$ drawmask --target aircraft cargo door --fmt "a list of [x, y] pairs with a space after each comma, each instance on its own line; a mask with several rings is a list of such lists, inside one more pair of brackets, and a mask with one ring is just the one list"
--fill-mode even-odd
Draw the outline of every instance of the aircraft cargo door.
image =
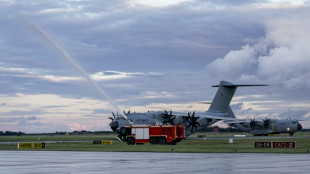
[[149, 139], [149, 128], [136, 128], [135, 132], [136, 134], [136, 139]]

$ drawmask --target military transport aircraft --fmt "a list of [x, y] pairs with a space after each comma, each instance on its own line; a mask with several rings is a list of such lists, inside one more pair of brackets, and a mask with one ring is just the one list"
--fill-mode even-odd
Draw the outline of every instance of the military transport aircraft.
[[287, 133], [291, 135], [291, 136], [297, 131], [302, 129], [302, 125], [300, 124], [298, 120], [294, 119], [295, 120], [287, 119], [281, 119], [283, 120], [266, 118], [261, 121], [256, 121], [255, 119], [247, 120], [226, 121], [223, 122], [227, 123], [229, 127], [230, 126], [238, 128], [243, 130], [249, 132], [255, 136], [259, 136], [273, 134]]
[[181, 114], [172, 114], [172, 111], [164, 111], [141, 113], [132, 113], [129, 111], [121, 115], [112, 113], [113, 117], [109, 117], [111, 120], [110, 126], [113, 131], [116, 131], [119, 127], [135, 124], [153, 125], [156, 124], [174, 124], [183, 123], [186, 127], [186, 134], [189, 135], [213, 124], [221, 120], [228, 120], [235, 121], [236, 119], [234, 114], [229, 106], [232, 98], [237, 88], [237, 87], [254, 86], [268, 86], [266, 85], [242, 85], [230, 83], [225, 81], [221, 81], [219, 85], [211, 86], [214, 87], [218, 87], [217, 93], [215, 95], [208, 110], [202, 113], [196, 114], [195, 111], [193, 113]]

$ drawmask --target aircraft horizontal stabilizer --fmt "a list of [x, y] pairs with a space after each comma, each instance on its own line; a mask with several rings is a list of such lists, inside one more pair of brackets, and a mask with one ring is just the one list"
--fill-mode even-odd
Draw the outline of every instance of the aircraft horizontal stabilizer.
[[210, 101], [200, 101], [197, 103], [206, 104], [212, 104], [212, 102]]
[[[225, 87], [244, 87], [259, 86], [268, 86], [270, 85], [262, 84], [222, 84], [221, 86]], [[219, 86], [221, 85], [215, 85], [213, 86], [211, 87], [221, 87]]]

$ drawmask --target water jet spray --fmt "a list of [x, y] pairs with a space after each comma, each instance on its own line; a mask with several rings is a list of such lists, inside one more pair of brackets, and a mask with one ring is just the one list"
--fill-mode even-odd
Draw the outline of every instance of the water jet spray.
[[66, 51], [59, 46], [49, 35], [40, 28], [31, 22], [23, 16], [19, 15], [16, 15], [16, 16], [22, 24], [30, 28], [35, 32], [43, 39], [48, 43], [54, 48], [62, 54], [65, 59], [69, 61], [74, 68], [79, 71], [84, 78], [100, 93], [103, 97], [109, 101], [109, 102], [113, 107], [113, 108], [117, 110], [117, 112], [121, 114], [124, 118], [128, 120], [126, 116], [120, 109], [110, 98], [98, 85], [95, 81], [91, 79], [91, 78], [75, 61], [68, 55]]

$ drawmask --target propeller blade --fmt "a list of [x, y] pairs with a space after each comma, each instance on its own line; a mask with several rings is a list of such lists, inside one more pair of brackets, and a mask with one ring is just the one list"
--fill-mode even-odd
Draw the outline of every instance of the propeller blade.
[[163, 124], [174, 124], [174, 120], [176, 116], [172, 114], [172, 110], [171, 109], [169, 114], [167, 110], [164, 110], [165, 113], [161, 114], [163, 119], [164, 119]]
[[253, 128], [256, 124], [255, 118], [253, 119], [251, 119], [250, 123], [250, 127]]
[[168, 113], [165, 109], [164, 111], [166, 114], [167, 116], [168, 114]]
[[199, 117], [195, 117], [195, 110], [193, 113], [189, 112], [188, 111], [188, 115], [187, 118], [186, 123], [188, 123], [188, 124], [187, 128], [190, 129], [190, 132], [194, 132], [193, 131], [197, 132], [198, 128], [197, 130], [197, 126], [201, 126], [200, 125], [197, 121]]
[[269, 127], [270, 121], [271, 120], [266, 117], [267, 118], [263, 120], [265, 130], [266, 129], [270, 128]]

